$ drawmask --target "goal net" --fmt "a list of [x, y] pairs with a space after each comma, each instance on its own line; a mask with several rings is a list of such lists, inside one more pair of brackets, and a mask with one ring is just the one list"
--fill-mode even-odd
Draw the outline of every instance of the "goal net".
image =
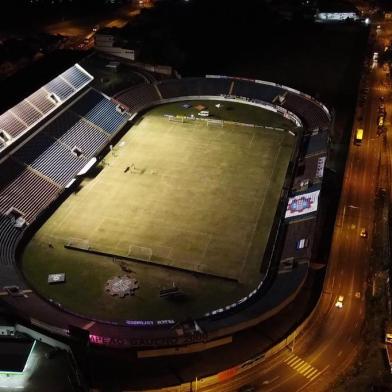
[[186, 118], [185, 117], [185, 116], [176, 115], [178, 116], [169, 115], [166, 115], [166, 117], [167, 117], [169, 121], [184, 123]]
[[224, 121], [222, 120], [211, 119], [207, 119], [206, 122], [207, 122], [207, 126], [218, 127], [223, 127], [224, 125]]

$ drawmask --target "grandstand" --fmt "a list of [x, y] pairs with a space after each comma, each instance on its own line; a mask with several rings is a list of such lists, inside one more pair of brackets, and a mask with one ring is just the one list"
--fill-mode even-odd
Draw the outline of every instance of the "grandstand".
[[105, 131], [97, 127], [84, 118], [79, 116], [71, 111], [66, 111], [59, 116], [53, 121], [48, 124], [43, 130], [45, 134], [57, 140], [62, 144], [72, 150], [76, 146], [85, 157], [89, 159], [95, 156], [96, 152], [101, 150], [108, 144], [109, 137]]
[[86, 158], [72, 154], [70, 149], [53, 139], [49, 138], [43, 134], [39, 134], [12, 155], [14, 158], [47, 177], [60, 186], [65, 186], [82, 168], [87, 162]]
[[4, 132], [12, 138], [3, 144], [3, 149], [17, 138], [28, 132], [32, 127], [37, 125], [56, 109], [80, 91], [92, 81], [93, 77], [77, 64], [75, 65], [48, 83], [40, 89], [0, 116], [0, 132]]
[[228, 95], [231, 82], [229, 79], [219, 78], [210, 79], [202, 78], [191, 78], [184, 80], [175, 80], [163, 81], [157, 84], [163, 98], [170, 98], [184, 96], [191, 96]]
[[242, 97], [246, 97], [263, 101], [268, 102], [273, 102], [275, 97], [282, 93], [282, 90], [278, 87], [274, 85], [254, 83], [254, 82], [247, 80], [236, 80], [235, 79], [231, 95]]
[[144, 108], [146, 103], [150, 103], [154, 102], [158, 103], [161, 99], [160, 92], [155, 85], [149, 84], [141, 84], [133, 87], [117, 94], [114, 98], [116, 101], [120, 102], [122, 106], [126, 107], [128, 111], [132, 112], [137, 112], [140, 108]]
[[107, 98], [104, 95], [93, 89], [90, 89], [72, 106], [71, 110], [83, 117], [89, 122], [103, 130], [109, 134], [115, 134], [124, 124], [127, 117], [126, 114], [123, 114], [116, 111], [113, 103]]
[[[21, 240], [41, 223], [40, 216], [45, 212], [50, 212], [53, 204], [86, 165], [108, 147], [114, 137], [121, 134], [129, 118], [154, 106], [171, 101], [184, 101], [186, 97], [254, 104], [280, 114], [287, 119], [299, 118], [300, 122], [292, 125], [299, 141], [292, 158], [298, 159], [304, 134], [307, 138], [307, 147], [312, 146], [311, 154], [304, 153], [301, 158], [302, 171], [297, 171], [296, 161], [289, 165], [287, 185], [281, 195], [274, 224], [275, 234], [270, 236], [268, 244], [268, 265], [262, 279], [254, 290], [230, 304], [223, 301], [221, 307], [207, 312], [197, 321], [205, 333], [202, 337], [191, 329], [192, 341], [211, 340], [239, 331], [275, 314], [292, 300], [301, 288], [317, 244], [314, 238], [314, 228], [318, 223], [318, 196], [322, 188], [322, 173], [325, 162], [327, 138], [320, 138], [314, 144], [308, 141], [330, 127], [331, 118], [327, 109], [313, 98], [292, 89], [272, 83], [220, 76], [171, 80], [142, 84], [122, 91], [111, 99], [89, 86], [93, 77], [77, 64], [0, 116], [0, 150], [5, 150], [0, 167], [0, 282], [2, 287], [16, 285], [23, 288], [25, 284], [19, 275], [15, 264], [17, 249]], [[172, 325], [181, 320], [152, 320], [149, 329], [123, 328], [132, 325], [133, 320], [118, 320], [111, 322], [96, 320], [89, 328], [91, 343], [112, 346], [173, 346], [187, 344], [189, 336], [177, 334]], [[29, 323], [32, 318], [54, 334], [72, 325], [87, 325], [83, 315], [65, 314], [61, 308], [53, 306], [34, 293], [17, 303], [8, 295], [2, 295], [2, 301], [16, 309]], [[294, 210], [298, 197], [311, 201], [312, 209]], [[118, 103], [128, 109], [122, 114], [117, 108]], [[278, 95], [286, 96], [282, 104], [275, 100]], [[18, 225], [17, 218], [24, 218], [26, 225]], [[293, 201], [289, 216], [287, 211], [289, 201]]]
[[314, 110], [314, 104], [309, 100], [304, 99], [296, 94], [290, 92], [286, 96], [283, 106], [289, 110], [295, 112], [298, 116], [304, 120], [306, 127], [310, 130], [317, 128], [326, 128], [328, 124], [325, 121], [325, 114]]
[[46, 179], [34, 171], [19, 164], [12, 160], [8, 160], [1, 165], [0, 174], [1, 172], [0, 185], [0, 213], [6, 215], [14, 209], [22, 215], [29, 222], [33, 222], [37, 217], [58, 195], [59, 191], [59, 187]]
[[273, 83], [242, 78], [233, 78], [222, 76], [207, 75], [207, 78], [191, 78], [159, 81], [154, 84], [141, 84], [122, 91], [114, 96], [115, 101], [119, 103], [128, 109], [130, 113], [134, 113], [157, 104], [175, 99], [187, 97], [197, 98], [198, 97], [220, 97], [248, 101], [258, 101], [279, 106], [279, 102], [275, 102], [278, 96], [283, 96], [285, 97], [282, 107], [299, 117], [305, 124], [307, 128], [312, 129], [316, 128], [327, 129], [330, 123], [330, 115], [327, 109], [312, 98], [295, 90]]

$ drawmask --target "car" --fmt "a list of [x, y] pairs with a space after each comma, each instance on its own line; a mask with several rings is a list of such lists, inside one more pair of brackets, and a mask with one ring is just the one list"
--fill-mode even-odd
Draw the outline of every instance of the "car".
[[340, 295], [338, 298], [338, 299], [335, 304], [335, 307], [339, 308], [340, 310], [343, 306], [344, 296]]
[[365, 238], [367, 238], [368, 234], [366, 229], [364, 228], [362, 228], [360, 232], [360, 237]]

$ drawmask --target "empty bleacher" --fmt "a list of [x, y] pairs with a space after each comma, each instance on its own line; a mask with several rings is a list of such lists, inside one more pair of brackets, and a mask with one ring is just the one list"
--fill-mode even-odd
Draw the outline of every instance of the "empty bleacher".
[[27, 128], [25, 124], [24, 124], [19, 120], [17, 118], [11, 111], [7, 111], [0, 116], [0, 130], [4, 130], [5, 131], [12, 137], [16, 137], [23, 132]]
[[272, 102], [275, 97], [283, 92], [281, 88], [274, 86], [266, 84], [256, 83], [251, 81], [241, 80], [235, 80], [233, 89], [232, 94], [233, 95], [242, 97], [246, 97], [251, 99], [255, 99], [267, 102]]
[[328, 127], [330, 121], [328, 116], [322, 108], [313, 102], [311, 100], [299, 95], [291, 93], [288, 93], [284, 102], [283, 107], [294, 113], [299, 117], [305, 122], [305, 126], [310, 130], [317, 128], [321, 128]]
[[22, 147], [13, 154], [13, 157], [19, 161], [22, 162], [46, 176], [58, 184], [64, 186], [69, 183], [80, 170], [84, 167], [88, 160], [83, 156], [77, 156], [71, 152], [71, 150], [54, 139], [48, 137], [43, 134], [38, 134]]
[[37, 122], [40, 118], [41, 117], [41, 113], [37, 110], [25, 100], [21, 102], [18, 105], [11, 109], [12, 114], [13, 114], [23, 123], [28, 127], [32, 125]]
[[115, 133], [127, 122], [127, 115], [119, 113], [116, 109], [116, 105], [99, 92], [93, 89], [91, 89], [85, 94], [72, 106], [71, 110], [83, 117], [109, 134]]
[[43, 114], [45, 114], [51, 111], [56, 105], [53, 100], [52, 101], [49, 97], [49, 93], [43, 88], [41, 88], [27, 98], [26, 101], [27, 101], [31, 104]]
[[[6, 131], [13, 139], [25, 133], [34, 126], [35, 126], [54, 110], [64, 102], [78, 92], [93, 80], [93, 77], [76, 64], [29, 96], [0, 116], [0, 131]], [[2, 144], [0, 150], [6, 145]]]
[[66, 111], [45, 127], [43, 131], [46, 134], [58, 140], [62, 143], [66, 145], [71, 149], [75, 147], [81, 150], [82, 154], [89, 159], [92, 157], [106, 145], [109, 139], [106, 133], [103, 132], [93, 125], [71, 111]]
[[[14, 264], [15, 260], [15, 252], [17, 244], [22, 234], [21, 230], [17, 229], [14, 225], [13, 220], [9, 217], [4, 215], [0, 215], [0, 264], [5, 265], [10, 265]], [[3, 272], [3, 270], [0, 271]]]
[[68, 99], [92, 81], [93, 79], [85, 70], [76, 64], [61, 74], [43, 87], [49, 94], [53, 93], [63, 101]]
[[189, 93], [189, 95], [213, 96], [226, 95], [229, 93], [230, 86], [231, 80], [226, 78], [188, 78], [183, 80]]
[[123, 105], [128, 108], [131, 113], [136, 112], [155, 102], [157, 102], [161, 99], [157, 91], [155, 86], [150, 84], [142, 84], [132, 87], [121, 92], [114, 97], [116, 101], [120, 102]]
[[4, 215], [8, 213], [11, 208], [16, 209], [28, 222], [32, 222], [58, 195], [60, 189], [56, 185], [29, 169], [9, 159], [0, 165], [0, 214]]
[[86, 71], [76, 64], [61, 74], [60, 77], [70, 84], [71, 84], [74, 89], [78, 90], [82, 88], [89, 83], [92, 79], [92, 78]]
[[231, 80], [226, 78], [189, 78], [177, 80], [178, 79], [163, 81], [158, 83], [157, 86], [159, 89], [163, 98], [172, 98], [186, 96], [199, 96], [208, 95], [212, 96], [227, 95], [229, 92]]
[[64, 101], [74, 93], [74, 88], [69, 84], [65, 81], [59, 78], [56, 78], [50, 82], [44, 87], [48, 92], [50, 94], [54, 94], [58, 97], [59, 97], [61, 101]]
[[[127, 120], [127, 115], [116, 112], [116, 105], [96, 90], [90, 89], [66, 110], [40, 129], [38, 133], [0, 164], [0, 288], [12, 284], [24, 285], [15, 264], [16, 249], [24, 231], [16, 226], [15, 216], [22, 217], [30, 224], [55, 200], [69, 182], [92, 157], [107, 144], [113, 135], [123, 127]], [[281, 306], [304, 282], [308, 267], [302, 261], [308, 262], [313, 244], [312, 236], [316, 220], [288, 222], [287, 235], [281, 256], [283, 260], [277, 279], [271, 286], [262, 301], [250, 301], [245, 312], [222, 313], [219, 319], [203, 319], [200, 324], [203, 330], [212, 331], [228, 327], [229, 323], [244, 322], [244, 316], [256, 318], [271, 311], [277, 305]], [[121, 92], [116, 98], [132, 111], [147, 107], [163, 98], [173, 98], [191, 96], [215, 96], [231, 94], [269, 102], [279, 93], [288, 91], [284, 88], [225, 78], [194, 78], [178, 80], [164, 81], [155, 85], [145, 84]], [[19, 107], [0, 116], [0, 129], [12, 137], [18, 136], [34, 126], [65, 100], [70, 98], [92, 79], [77, 66], [72, 71], [66, 72], [25, 100]], [[329, 126], [329, 117], [316, 102], [289, 91], [283, 106], [303, 119], [308, 128]], [[31, 314], [31, 303], [26, 301], [24, 310], [29, 306], [28, 316], [40, 321], [44, 312], [52, 312], [50, 325], [55, 326], [60, 318], [59, 307], [52, 307], [36, 297], [38, 316]], [[320, 165], [319, 156], [311, 156], [312, 164], [309, 169], [313, 173]], [[182, 294], [177, 288], [166, 291], [173, 291], [173, 295]], [[65, 319], [64, 325], [79, 325]], [[310, 178], [305, 165], [304, 179]], [[311, 152], [318, 151], [318, 140]], [[49, 98], [49, 94], [55, 94], [55, 99]], [[160, 295], [165, 296], [165, 290], [161, 290]], [[35, 294], [29, 294], [29, 302]], [[61, 100], [55, 104], [56, 96]], [[74, 147], [78, 149], [78, 153], [73, 152]], [[294, 261], [299, 263], [294, 269]]]

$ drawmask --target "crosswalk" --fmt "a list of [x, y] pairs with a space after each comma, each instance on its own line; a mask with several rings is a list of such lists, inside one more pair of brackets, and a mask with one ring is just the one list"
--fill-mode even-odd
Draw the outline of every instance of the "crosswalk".
[[293, 353], [291, 353], [284, 361], [286, 364], [294, 370], [302, 375], [311, 381], [312, 381], [320, 375], [321, 371], [320, 371]]

